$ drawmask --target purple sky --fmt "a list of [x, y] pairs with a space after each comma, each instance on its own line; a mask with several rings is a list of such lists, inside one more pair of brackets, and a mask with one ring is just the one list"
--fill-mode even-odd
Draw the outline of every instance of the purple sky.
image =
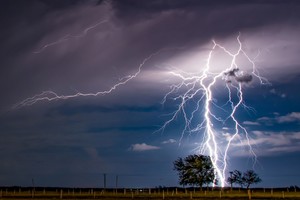
[[[173, 169], [172, 163], [177, 157], [192, 154], [202, 140], [202, 134], [185, 134], [181, 140], [182, 118], [178, 118], [162, 133], [155, 133], [168, 118], [167, 114], [173, 112], [177, 102], [169, 102], [163, 106], [161, 102], [171, 85], [179, 81], [168, 73], [174, 69], [189, 72], [201, 71], [208, 52], [211, 48], [214, 40], [233, 51], [238, 47], [236, 37], [240, 34], [240, 39], [247, 54], [254, 60], [260, 75], [266, 78], [271, 84], [261, 85], [254, 81], [245, 86], [245, 103], [256, 111], [239, 113], [239, 118], [250, 134], [252, 146], [259, 159], [254, 168], [264, 181], [258, 186], [273, 187], [296, 185], [300, 186], [299, 160], [300, 152], [300, 95], [299, 91], [300, 75], [300, 3], [295, 0], [279, 0], [229, 1], [165, 0], [113, 0], [109, 1], [53, 0], [0, 0], [0, 88], [1, 92], [0, 111], [0, 156], [2, 160], [0, 166], [0, 185], [14, 185], [29, 186], [33, 177], [37, 185], [44, 186], [102, 187], [102, 174], [107, 173], [109, 186], [114, 186], [115, 175], [119, 176], [120, 187], [174, 186], [178, 184], [177, 176]], [[84, 97], [53, 101], [40, 101], [35, 104], [16, 109], [12, 109], [16, 103], [45, 91], [53, 91], [60, 95], [72, 95], [78, 92], [91, 93], [108, 90], [122, 78], [135, 73], [143, 60], [154, 53], [157, 53], [147, 61], [136, 78], [119, 87], [110, 94], [93, 97]], [[243, 171], [253, 167], [252, 158], [243, 146], [247, 142], [243, 139], [234, 144], [230, 152], [229, 170], [239, 169]], [[213, 61], [216, 71], [226, 63], [221, 54], [216, 54]], [[221, 103], [225, 98], [222, 84], [216, 90], [216, 99]], [[218, 127], [221, 133], [226, 136], [226, 127]]]

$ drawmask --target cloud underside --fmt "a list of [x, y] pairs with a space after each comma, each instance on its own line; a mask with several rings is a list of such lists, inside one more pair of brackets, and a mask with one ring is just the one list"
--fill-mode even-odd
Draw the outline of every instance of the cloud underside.
[[252, 137], [248, 139], [250, 140], [244, 139], [234, 141], [232, 146], [234, 150], [239, 149], [245, 151], [236, 151], [232, 154], [239, 156], [250, 156], [249, 145], [250, 145], [255, 154], [259, 156], [274, 156], [287, 153], [296, 152], [300, 152], [300, 132], [279, 132], [257, 131], [252, 131]]
[[[217, 42], [227, 43], [231, 46], [236, 46], [235, 42], [231, 44], [225, 40], [230, 40], [240, 32], [242, 41], [250, 52], [254, 52], [250, 58], [256, 58], [258, 50], [262, 49], [257, 63], [259, 67], [264, 66], [262, 70], [270, 74], [274, 72], [282, 75], [282, 68], [288, 64], [294, 66], [299, 63], [299, 55], [294, 52], [299, 52], [298, 37], [300, 30], [297, 25], [299, 20], [299, 12], [295, 12], [290, 5], [255, 5], [251, 5], [251, 10], [247, 4], [239, 3], [235, 6], [224, 4], [220, 6], [193, 1], [189, 4], [182, 1], [175, 1], [178, 3], [169, 3], [165, 1], [154, 1], [157, 3], [133, 3], [127, 5], [128, 1], [105, 1], [96, 5], [91, 1], [76, 4], [72, 7], [67, 6], [53, 14], [53, 10], [46, 9], [48, 5], [46, 1], [42, 1], [44, 5], [29, 5], [22, 15], [16, 15], [1, 26], [11, 28], [3, 30], [8, 35], [12, 36], [10, 40], [2, 40], [3, 56], [3, 65], [11, 66], [1, 73], [0, 88], [3, 92], [11, 95], [9, 102], [16, 102], [21, 99], [19, 90], [21, 87], [25, 98], [49, 87], [56, 91], [67, 91], [70, 86], [76, 90], [84, 91], [87, 87], [92, 91], [102, 90], [102, 86], [112, 85], [117, 78], [131, 73], [149, 55], [162, 49], [170, 49], [182, 46], [182, 63], [174, 62], [175, 67], [182, 69], [195, 62], [198, 70], [201, 59], [198, 54], [203, 48], [210, 49], [212, 45], [211, 40], [214, 36]], [[168, 62], [172, 56], [163, 53], [153, 58], [154, 62], [145, 67], [150, 71], [155, 71], [153, 76], [146, 76], [153, 81], [164, 80], [160, 71], [166, 63], [170, 66]], [[234, 75], [237, 82], [251, 82], [253, 77], [247, 73]], [[5, 75], [16, 71], [23, 71], [17, 82]], [[294, 67], [283, 72], [287, 73], [299, 72], [299, 67]], [[38, 69], [43, 65], [43, 70], [36, 75], [29, 69]], [[17, 55], [9, 56], [16, 46], [20, 47]], [[246, 21], [238, 15], [252, 17]], [[29, 13], [39, 16], [34, 21]], [[10, 20], [22, 20], [22, 23], [14, 23]], [[56, 74], [64, 74], [68, 71], [68, 78]], [[278, 13], [271, 17], [265, 13]], [[42, 11], [35, 10], [37, 6], [41, 6]], [[4, 85], [11, 85], [8, 91]], [[295, 17], [285, 21], [285, 17]], [[287, 23], [282, 29], [281, 23]], [[282, 10], [289, 10], [289, 15]], [[249, 26], [254, 32], [249, 33]], [[25, 34], [18, 34], [26, 29]], [[280, 44], [285, 39], [286, 44]], [[250, 14], [256, 12], [255, 16]], [[11, 65], [6, 63], [16, 63]], [[43, 11], [44, 15], [39, 14]], [[281, 31], [277, 31], [279, 27]]]
[[[233, 154], [236, 155], [245, 156], [243, 155], [249, 156], [251, 153], [251, 148], [258, 156], [269, 156], [288, 153], [295, 152], [300, 152], [300, 133], [298, 130], [294, 131], [267, 131], [259, 130], [260, 127], [264, 128], [266, 124], [268, 127], [287, 126], [292, 124], [296, 126], [300, 124], [300, 112], [292, 112], [284, 115], [279, 115], [279, 113], [273, 113], [273, 117], [261, 117], [255, 121], [244, 121], [243, 125], [253, 129], [256, 128], [252, 131], [249, 131], [249, 140], [240, 135], [236, 137], [232, 144], [233, 150], [234, 150]], [[245, 151], [234, 151], [238, 149], [241, 150], [243, 149]], [[250, 149], [249, 145], [251, 145]]]
[[266, 124], [270, 126], [276, 124], [283, 124], [296, 123], [300, 123], [300, 112], [292, 112], [284, 115], [279, 115], [279, 113], [274, 113], [274, 116], [272, 117], [268, 117], [266, 116], [258, 118], [257, 121], [245, 121], [244, 120], [243, 125], [256, 126], [257, 126]]
[[279, 115], [276, 112], [274, 117], [262, 117], [258, 119], [258, 122], [261, 123], [273, 124], [276, 123], [282, 124], [287, 123], [300, 123], [300, 112], [292, 112], [285, 115]]

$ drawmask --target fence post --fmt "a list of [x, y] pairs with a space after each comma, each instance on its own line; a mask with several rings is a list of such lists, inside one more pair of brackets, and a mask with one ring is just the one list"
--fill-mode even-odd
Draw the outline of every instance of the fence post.
[[62, 199], [63, 195], [63, 190], [61, 188], [60, 193], [60, 199]]
[[34, 193], [35, 193], [33, 189], [32, 189], [31, 193], [33, 199], [34, 197]]
[[273, 187], [271, 190], [271, 196], [273, 196]]
[[190, 199], [193, 199], [192, 192], [190, 192]]
[[282, 197], [284, 200], [285, 196], [284, 191], [282, 191]]
[[219, 196], [220, 200], [222, 197], [222, 191], [220, 189]]
[[248, 189], [248, 199], [251, 200], [251, 191], [252, 190]]
[[163, 192], [163, 199], [165, 199], [164, 189]]

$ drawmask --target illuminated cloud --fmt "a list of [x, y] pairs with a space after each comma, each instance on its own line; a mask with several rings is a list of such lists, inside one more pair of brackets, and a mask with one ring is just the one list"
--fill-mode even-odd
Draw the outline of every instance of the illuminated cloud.
[[244, 121], [243, 124], [246, 125], [261, 125], [257, 122], [249, 121]]
[[170, 144], [178, 142], [174, 139], [168, 139], [170, 140], [163, 141], [162, 144]]
[[278, 123], [285, 123], [296, 122], [300, 122], [300, 112], [294, 112], [290, 113], [286, 115], [277, 117], [276, 119]]
[[[283, 154], [293, 152], [300, 152], [300, 148], [299, 144], [300, 140], [300, 132], [285, 132], [287, 131], [279, 132], [274, 132], [258, 131], [254, 131], [252, 132], [253, 136], [250, 140], [250, 144], [256, 149], [257, 148], [256, 152], [258, 156], [273, 156], [279, 154]], [[249, 141], [245, 140], [240, 141], [236, 140], [234, 145], [233, 146], [239, 148], [247, 144], [248, 142]], [[240, 156], [249, 156], [249, 151], [248, 153], [246, 149], [245, 151], [241, 151], [233, 153], [234, 154]]]
[[153, 150], [157, 150], [161, 148], [157, 146], [155, 146], [149, 145], [145, 143], [140, 143], [142, 144], [136, 143], [138, 144], [132, 144], [130, 148], [129, 149], [129, 150], [139, 152]]
[[271, 124], [277, 123], [281, 124], [286, 123], [299, 122], [300, 124], [300, 112], [292, 112], [285, 115], [281, 115], [281, 117], [278, 113], [274, 113], [275, 116], [273, 117], [262, 117], [257, 120], [261, 122], [268, 125], [273, 125]]
[[270, 93], [281, 97], [281, 98], [285, 98], [286, 96], [286, 94], [278, 91], [274, 88], [270, 90]]

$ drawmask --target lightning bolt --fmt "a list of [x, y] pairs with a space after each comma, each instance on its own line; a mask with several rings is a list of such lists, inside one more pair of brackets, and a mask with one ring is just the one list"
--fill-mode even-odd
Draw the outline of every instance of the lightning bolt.
[[[267, 79], [261, 77], [256, 68], [254, 60], [250, 58], [243, 49], [239, 34], [236, 39], [239, 48], [234, 52], [229, 51], [224, 47], [213, 40], [213, 45], [208, 54], [205, 65], [200, 73], [191, 74], [173, 71], [169, 73], [180, 79], [179, 83], [172, 85], [170, 90], [164, 97], [162, 103], [166, 103], [168, 99], [179, 102], [177, 108], [173, 113], [170, 113], [171, 117], [163, 125], [158, 131], [163, 131], [171, 123], [180, 116], [183, 116], [184, 127], [181, 133], [181, 140], [185, 133], [190, 133], [197, 132], [204, 133], [203, 140], [198, 149], [201, 154], [209, 154], [216, 173], [216, 178], [220, 183], [223, 188], [226, 183], [226, 176], [229, 150], [233, 141], [244, 136], [248, 143], [248, 147], [249, 153], [253, 155], [255, 163], [257, 158], [250, 144], [250, 136], [246, 129], [238, 120], [236, 114], [240, 107], [251, 110], [253, 109], [245, 105], [243, 93], [243, 84], [249, 83], [254, 76], [259, 80], [261, 84], [270, 84]], [[213, 53], [220, 50], [228, 56], [231, 61], [229, 66], [224, 68], [217, 73], [213, 72], [211, 64]], [[217, 87], [217, 83], [221, 78], [225, 83], [228, 96], [228, 100], [225, 105], [231, 105], [226, 109], [222, 106], [217, 105], [217, 101], [214, 97], [214, 88]], [[236, 60], [238, 56], [244, 57], [249, 63], [252, 68], [250, 75], [243, 72], [239, 73], [239, 67]], [[223, 126], [231, 123], [232, 132], [225, 139], [214, 126], [220, 122]], [[228, 114], [226, 118], [218, 116], [215, 109], [219, 109]], [[203, 120], [197, 121], [198, 113], [201, 113]], [[190, 104], [194, 105], [192, 111]]]
[[[176, 71], [171, 71], [170, 75], [177, 77], [180, 81], [178, 83], [171, 85], [170, 89], [163, 98], [162, 103], [165, 104], [170, 100], [179, 103], [173, 113], [169, 113], [169, 118], [157, 131], [164, 131], [166, 127], [175, 121], [177, 117], [182, 116], [184, 121], [184, 126], [181, 135], [181, 140], [186, 133], [204, 133], [202, 143], [197, 149], [200, 153], [210, 155], [216, 174], [216, 178], [220, 183], [223, 188], [226, 184], [226, 175], [229, 149], [234, 141], [243, 137], [248, 141], [248, 149], [256, 161], [256, 156], [250, 144], [250, 136], [246, 129], [238, 120], [236, 115], [238, 110], [241, 108], [253, 110], [244, 103], [243, 85], [251, 82], [253, 77], [257, 78], [261, 84], [271, 84], [264, 77], [260, 76], [255, 64], [255, 60], [248, 56], [241, 43], [239, 34], [236, 39], [239, 48], [235, 51], [229, 51], [223, 46], [212, 40], [213, 45], [208, 53], [205, 65], [201, 69], [199, 73], [191, 73]], [[63, 100], [80, 97], [95, 96], [99, 96], [108, 94], [135, 78], [141, 73], [142, 69], [147, 62], [163, 50], [159, 50], [144, 59], [133, 74], [123, 77], [114, 85], [106, 90], [93, 93], [84, 93], [80, 92], [70, 95], [59, 95], [52, 91], [45, 91], [32, 97], [26, 99], [14, 105], [13, 108], [16, 109], [26, 106], [30, 106], [41, 101], [48, 101]], [[211, 63], [213, 55], [216, 51], [221, 51], [227, 55], [231, 61], [229, 65], [217, 73], [213, 71], [213, 67]], [[223, 81], [228, 99], [225, 105], [221, 106], [217, 105], [217, 99], [214, 98], [214, 88], [218, 87], [219, 79]], [[105, 20], [93, 26], [86, 29], [82, 34], [75, 36], [66, 36], [58, 41], [44, 46], [39, 52], [50, 46], [65, 41], [74, 37], [83, 37], [88, 31], [105, 22]], [[240, 71], [237, 61], [237, 57], [242, 57], [246, 59], [251, 68], [251, 72], [245, 73]], [[225, 139], [215, 127], [217, 123], [230, 125], [231, 131]], [[220, 110], [226, 113], [226, 117], [218, 116], [216, 109]], [[194, 105], [192, 110], [189, 104]]]
[[109, 21], [108, 19], [104, 19], [93, 25], [88, 27], [85, 29], [80, 33], [76, 35], [68, 34], [57, 40], [47, 44], [43, 45], [42, 47], [35, 51], [33, 53], [37, 54], [42, 52], [47, 48], [67, 41], [72, 39], [81, 38], [87, 35], [90, 30], [94, 29], [102, 24], [103, 24]]
[[162, 51], [166, 50], [164, 49], [163, 49], [151, 54], [143, 60], [140, 64], [138, 68], [133, 74], [125, 76], [119, 79], [119, 82], [118, 82], [114, 85], [108, 89], [103, 91], [99, 91], [94, 93], [86, 93], [78, 92], [74, 94], [68, 95], [59, 95], [53, 91], [44, 91], [38, 94], [28, 98], [12, 106], [13, 109], [17, 109], [26, 106], [30, 106], [38, 102], [43, 101], [49, 101], [47, 102], [58, 100], [63, 100], [80, 97], [97, 96], [105, 95], [110, 93], [112, 92], [121, 86], [126, 84], [128, 82], [136, 77], [141, 73], [142, 69], [146, 63], [148, 61], [153, 57], [158, 54]]

